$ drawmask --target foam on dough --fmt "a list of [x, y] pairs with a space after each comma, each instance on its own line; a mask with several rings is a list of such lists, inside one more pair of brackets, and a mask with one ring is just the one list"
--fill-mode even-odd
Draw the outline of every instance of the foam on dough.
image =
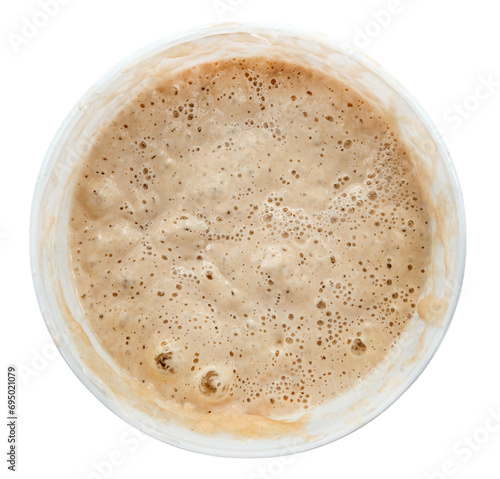
[[190, 405], [202, 413], [228, 410], [276, 419], [321, 404], [355, 385], [386, 355], [413, 316], [425, 281], [430, 251], [429, 217], [418, 180], [397, 131], [372, 103], [338, 81], [298, 65], [259, 58], [243, 58], [199, 65], [163, 79], [122, 109], [103, 133], [77, 172], [71, 210], [70, 246], [74, 283], [87, 321], [100, 343], [121, 368], [143, 385], [143, 395]]

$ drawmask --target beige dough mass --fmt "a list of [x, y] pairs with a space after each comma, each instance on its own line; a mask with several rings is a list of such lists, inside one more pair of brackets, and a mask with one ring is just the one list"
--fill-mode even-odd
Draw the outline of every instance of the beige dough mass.
[[394, 125], [369, 101], [334, 79], [296, 65], [253, 57], [200, 65], [166, 77], [121, 109], [76, 172], [70, 218], [70, 251], [75, 287], [88, 324], [107, 353], [143, 387], [143, 394], [190, 405], [202, 414], [228, 408], [238, 412], [278, 418], [319, 405], [357, 384], [386, 355], [413, 316], [425, 281], [430, 251], [429, 218], [417, 177]]

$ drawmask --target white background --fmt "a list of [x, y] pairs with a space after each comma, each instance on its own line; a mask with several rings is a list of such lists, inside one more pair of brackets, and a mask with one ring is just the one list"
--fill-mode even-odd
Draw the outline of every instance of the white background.
[[[500, 12], [494, 0], [367, 0], [359, 1], [191, 0], [60, 0], [59, 10], [39, 30], [22, 32], [25, 21], [44, 20], [39, 0], [2, 1], [0, 9], [1, 48], [0, 103], [1, 120], [0, 223], [0, 287], [2, 379], [1, 416], [6, 417], [6, 366], [12, 362], [20, 369], [18, 395], [19, 441], [17, 477], [65, 479], [198, 477], [235, 478], [270, 477], [295, 478], [312, 477], [455, 478], [500, 477], [500, 348], [499, 279], [500, 133]], [[443, 131], [461, 181], [466, 205], [468, 237], [468, 258], [463, 292], [451, 328], [433, 361], [407, 393], [377, 419], [355, 433], [335, 443], [283, 461], [279, 459], [244, 460], [209, 457], [183, 451], [151, 439], [133, 439], [133, 429], [109, 412], [77, 379], [54, 348], [38, 308], [31, 281], [28, 250], [28, 228], [31, 197], [42, 158], [61, 121], [80, 96], [112, 65], [142, 46], [174, 31], [217, 21], [272, 21], [304, 27], [332, 35], [357, 46], [378, 61], [407, 87]], [[0, 428], [1, 477], [6, 475], [7, 427]]]

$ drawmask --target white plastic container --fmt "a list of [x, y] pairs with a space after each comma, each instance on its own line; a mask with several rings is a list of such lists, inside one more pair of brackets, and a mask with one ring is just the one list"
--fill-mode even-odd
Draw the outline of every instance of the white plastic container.
[[[167, 443], [193, 451], [223, 456], [262, 457], [300, 452], [339, 439], [367, 423], [391, 405], [417, 378], [432, 358], [448, 328], [458, 301], [465, 265], [465, 219], [460, 187], [449, 155], [436, 129], [415, 101], [401, 85], [371, 60], [348, 46], [321, 36], [293, 29], [252, 24], [232, 24], [204, 28], [171, 36], [139, 51], [111, 70], [88, 91], [65, 119], [48, 150], [39, 175], [33, 200], [31, 222], [31, 258], [34, 283], [41, 311], [51, 335], [69, 366], [88, 389], [111, 410], [135, 427]], [[397, 117], [400, 129], [410, 151], [430, 205], [439, 205], [432, 220], [432, 264], [428, 272], [429, 278], [418, 310], [399, 342], [382, 363], [378, 365], [368, 378], [346, 393], [326, 404], [308, 411], [307, 435], [261, 439], [242, 439], [225, 434], [201, 435], [186, 428], [166, 411], [155, 411], [151, 405], [141, 403], [88, 330], [72, 286], [67, 243], [69, 205], [72, 172], [115, 110], [130, 98], [132, 93], [148, 87], [151, 78], [165, 71], [212, 59], [253, 54], [276, 56], [324, 70], [362, 92]]]

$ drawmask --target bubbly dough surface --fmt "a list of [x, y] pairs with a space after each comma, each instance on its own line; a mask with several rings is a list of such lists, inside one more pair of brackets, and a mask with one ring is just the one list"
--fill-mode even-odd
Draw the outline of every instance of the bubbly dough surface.
[[414, 171], [396, 131], [373, 105], [338, 81], [299, 66], [255, 57], [200, 65], [166, 78], [125, 106], [106, 129], [76, 173], [70, 225], [70, 250], [75, 288], [91, 330], [118, 365], [144, 386], [144, 394], [190, 405], [202, 413], [224, 409], [277, 418], [321, 404], [356, 384], [385, 356], [413, 316], [425, 281], [430, 249], [429, 218]]

